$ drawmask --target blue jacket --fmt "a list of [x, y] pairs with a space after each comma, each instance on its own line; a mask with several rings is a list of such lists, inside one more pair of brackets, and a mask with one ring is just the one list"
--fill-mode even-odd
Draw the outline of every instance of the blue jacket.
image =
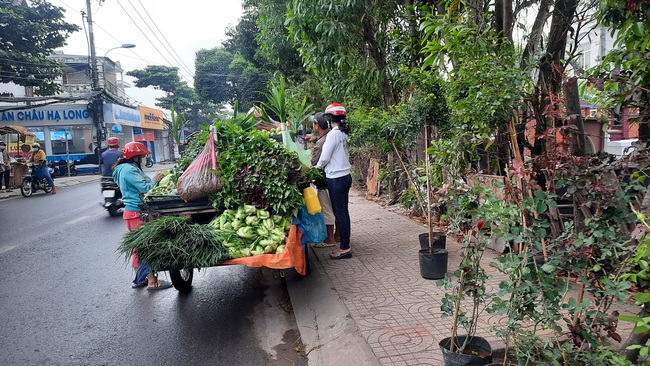
[[102, 166], [102, 176], [110, 177], [112, 174], [112, 170], [111, 172], [112, 167], [117, 161], [121, 156], [121, 151], [117, 149], [108, 149], [102, 153], [100, 159]]
[[117, 166], [113, 173], [113, 178], [120, 188], [123, 197], [122, 199], [125, 205], [126, 210], [138, 212], [140, 211], [139, 205], [143, 202], [141, 195], [147, 192], [154, 187], [157, 182], [149, 177], [139, 168], [135, 165], [130, 163], [124, 163]]

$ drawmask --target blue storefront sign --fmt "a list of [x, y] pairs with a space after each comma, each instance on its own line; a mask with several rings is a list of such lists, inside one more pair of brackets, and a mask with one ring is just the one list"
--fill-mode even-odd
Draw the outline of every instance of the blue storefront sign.
[[69, 104], [63, 105], [53, 105], [35, 108], [4, 111], [0, 112], [0, 124], [14, 124], [24, 126], [61, 125], [68, 125], [91, 124], [92, 118], [86, 104], [73, 105]]

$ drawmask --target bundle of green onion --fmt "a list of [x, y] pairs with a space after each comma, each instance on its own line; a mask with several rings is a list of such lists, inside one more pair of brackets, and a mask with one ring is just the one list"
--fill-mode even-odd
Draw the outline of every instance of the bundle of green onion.
[[223, 243], [223, 239], [219, 232], [209, 225], [195, 224], [185, 218], [169, 216], [163, 216], [157, 220], [145, 223], [144, 225], [125, 234], [117, 251], [128, 259], [135, 249], [140, 260], [149, 264], [153, 270], [159, 270], [206, 267], [213, 266], [219, 262], [228, 259]]

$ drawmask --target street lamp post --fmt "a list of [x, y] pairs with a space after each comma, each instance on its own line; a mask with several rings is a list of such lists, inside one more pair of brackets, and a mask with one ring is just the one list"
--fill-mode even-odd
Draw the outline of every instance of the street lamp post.
[[[93, 96], [91, 102], [91, 109], [94, 123], [96, 130], [96, 153], [98, 161], [99, 172], [101, 175], [101, 150], [104, 126], [103, 101], [101, 93], [103, 91], [99, 84], [99, 79], [97, 67], [97, 58], [95, 49], [93, 27], [91, 8], [91, 0], [86, 0], [87, 15], [89, 38], [91, 65], [92, 91], [95, 92], [100, 92]], [[112, 50], [120, 48], [132, 48], [137, 46], [134, 44], [127, 43], [116, 47], [114, 47], [106, 51], [103, 58], [105, 59], [107, 54]]]
[[105, 59], [108, 53], [113, 50], [116, 49], [122, 48], [127, 49], [136, 47], [136, 45], [134, 44], [127, 43], [116, 47], [114, 47], [106, 51], [104, 55], [104, 59]]

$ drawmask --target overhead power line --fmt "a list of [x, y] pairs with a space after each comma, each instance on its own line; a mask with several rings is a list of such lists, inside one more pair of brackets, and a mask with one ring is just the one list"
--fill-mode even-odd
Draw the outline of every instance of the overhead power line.
[[[86, 10], [85, 5], [82, 10], [77, 10], [62, 0], [57, 0], [74, 12], [78, 12], [82, 14], [82, 22], [87, 41], [88, 43], [88, 37], [86, 27], [86, 23], [84, 11]], [[117, 38], [109, 31], [103, 27], [93, 18], [93, 25], [104, 32], [108, 36], [113, 39], [119, 44], [124, 44], [125, 42]], [[158, 64], [144, 58], [134, 49], [130, 49], [130, 52], [138, 57], [131, 57], [132, 58], [136, 58], [142, 61], [148, 65]], [[170, 66], [174, 66], [166, 59]], [[152, 42], [145, 36], [151, 45]], [[125, 55], [121, 55], [125, 57], [129, 57]], [[193, 73], [189, 74], [193, 77]], [[125, 12], [125, 9], [120, 5]], [[157, 48], [154, 46], [157, 50], [159, 52]], [[92, 13], [95, 14], [95, 12]]]
[[[137, 23], [126, 10], [122, 5], [119, 0], [116, 0], [116, 2], [124, 12], [127, 16], [150, 44], [155, 48], [158, 53], [170, 66], [174, 67], [173, 63], [168, 60], [162, 53], [153, 43], [149, 38], [139, 26]], [[189, 79], [188, 82], [190, 81]]]
[[[156, 38], [177, 62], [184, 67], [191, 77], [194, 77], [193, 73], [182, 60], [171, 44], [169, 43], [164, 35], [157, 26], [155, 21], [151, 17], [146, 9], [139, 0], [138, 1], [140, 5], [148, 17], [150, 22], [146, 21], [135, 7], [130, 0], [127, 0], [134, 9], [138, 15]], [[150, 23], [153, 24], [158, 32], [165, 41], [164, 44], [158, 37], [155, 32], [149, 25]], [[165, 45], [165, 43], [169, 46], [169, 50]], [[170, 48], [172, 52], [169, 51]]]

